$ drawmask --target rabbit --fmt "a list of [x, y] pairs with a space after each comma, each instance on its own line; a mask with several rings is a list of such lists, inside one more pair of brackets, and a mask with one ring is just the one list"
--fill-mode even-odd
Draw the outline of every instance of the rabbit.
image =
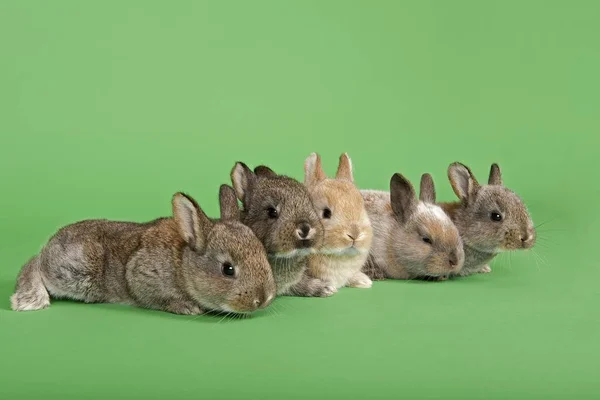
[[320, 156], [313, 152], [305, 161], [305, 184], [309, 191], [311, 198], [321, 217], [321, 221], [324, 227], [324, 242], [315, 254], [308, 255], [308, 274], [329, 283], [337, 289], [346, 286], [364, 288], [369, 288], [373, 285], [371, 279], [361, 271], [368, 256], [372, 240], [372, 229], [369, 218], [364, 206], [364, 201], [360, 192], [353, 182], [352, 165], [351, 160], [346, 153], [340, 155], [338, 168], [335, 179], [328, 179], [323, 171]]
[[536, 232], [530, 215], [525, 205], [517, 194], [503, 186], [501, 171], [497, 164], [492, 164], [487, 185], [480, 185], [469, 168], [461, 163], [455, 162], [448, 167], [448, 175], [452, 188], [460, 201], [439, 204], [451, 218], [457, 227], [463, 240], [465, 255], [465, 264], [459, 274], [465, 276], [474, 273], [489, 273], [491, 269], [488, 264], [499, 252], [509, 250], [528, 249], [534, 246], [536, 239]]
[[11, 299], [12, 309], [17, 311], [38, 310], [50, 306], [50, 298], [66, 298], [91, 303], [121, 303], [179, 314], [198, 315], [207, 311], [248, 313], [268, 306], [276, 295], [275, 283], [263, 246], [249, 228], [238, 221], [239, 211], [236, 198], [231, 187], [223, 185], [220, 190], [221, 220], [210, 220], [193, 199], [182, 193], [176, 193], [172, 199], [173, 217], [157, 219], [147, 223], [121, 222], [102, 220], [85, 220], [63, 227], [53, 236], [42, 250], [25, 265], [19, 275], [15, 292]]
[[245, 163], [237, 162], [231, 172], [231, 178], [237, 197], [242, 203], [241, 221], [250, 227], [265, 247], [273, 272], [278, 295], [285, 295], [315, 297], [326, 297], [335, 293], [335, 288], [320, 279], [308, 276], [305, 272], [307, 267], [307, 256], [320, 246], [323, 240], [323, 227], [306, 187], [295, 179], [277, 174], [269, 168], [263, 165], [256, 167], [253, 172]]
[[390, 192], [362, 190], [366, 208], [373, 226], [374, 238], [369, 257], [363, 269], [365, 273], [373, 279], [410, 279], [421, 278], [433, 280], [444, 280], [461, 269], [464, 261], [462, 241], [456, 227], [440, 207], [435, 204], [435, 190], [432, 178], [429, 174], [422, 175], [420, 189], [420, 202], [417, 198], [414, 188], [406, 178], [397, 173], [392, 176], [390, 183]]

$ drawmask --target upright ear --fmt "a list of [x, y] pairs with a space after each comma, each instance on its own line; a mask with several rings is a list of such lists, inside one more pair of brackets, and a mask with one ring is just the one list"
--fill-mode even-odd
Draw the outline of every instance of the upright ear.
[[304, 183], [308, 186], [312, 186], [326, 179], [326, 176], [322, 168], [321, 160], [320, 156], [316, 153], [312, 153], [306, 158], [304, 167], [305, 173], [305, 178]]
[[346, 152], [340, 156], [339, 161], [338, 169], [336, 175], [336, 179], [344, 179], [353, 182], [352, 163], [350, 158]]
[[234, 189], [231, 186], [223, 184], [220, 188], [219, 197], [221, 220], [240, 220], [240, 215], [238, 203]]
[[427, 173], [422, 175], [420, 185], [420, 200], [427, 203], [435, 204], [436, 199], [436, 195], [434, 183], [431, 175]]
[[278, 175], [273, 171], [273, 170], [266, 166], [262, 165], [255, 167], [254, 172], [257, 176], [270, 177], [274, 177]]
[[235, 190], [236, 195], [239, 200], [243, 202], [247, 193], [253, 185], [256, 178], [255, 174], [249, 169], [247, 165], [241, 162], [237, 162], [231, 172], [231, 178], [233, 186]]
[[172, 203], [173, 213], [174, 219], [177, 224], [180, 235], [191, 248], [197, 251], [202, 251], [206, 245], [206, 239], [213, 224], [210, 220], [197, 204], [194, 199], [182, 193], [177, 193], [173, 196]]
[[455, 162], [448, 167], [448, 177], [455, 193], [460, 200], [465, 203], [472, 200], [480, 186], [469, 168], [461, 163]]
[[412, 185], [403, 175], [397, 173], [392, 176], [390, 183], [390, 192], [391, 206], [394, 213], [401, 223], [406, 223], [416, 211], [418, 205], [415, 191]]
[[492, 164], [488, 181], [489, 186], [490, 185], [503, 185], [502, 177], [500, 168], [499, 168], [498, 164], [494, 163], [495, 164]]

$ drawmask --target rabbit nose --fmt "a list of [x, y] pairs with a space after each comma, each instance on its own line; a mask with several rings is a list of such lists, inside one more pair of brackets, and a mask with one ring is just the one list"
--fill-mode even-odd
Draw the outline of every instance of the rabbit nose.
[[534, 235], [530, 232], [529, 231], [522, 235], [520, 237], [522, 246], [525, 248], [531, 245]]
[[260, 299], [257, 298], [253, 300], [253, 305], [255, 309], [259, 307], [261, 302]]
[[350, 230], [350, 231], [346, 233], [347, 237], [349, 237], [354, 243], [357, 239], [358, 241], [361, 237], [361, 235], [359, 227], [355, 225], [353, 225]]
[[450, 267], [453, 268], [458, 264], [458, 257], [456, 253], [457, 252], [451, 252], [448, 260]]
[[296, 230], [296, 235], [297, 235], [299, 239], [303, 240], [310, 239], [314, 236], [314, 231], [309, 224], [304, 222], [304, 223], [299, 224]]
[[257, 309], [259, 308], [263, 309], [265, 308], [271, 303], [275, 296], [274, 294], [269, 294], [265, 291], [266, 292], [257, 295], [253, 302], [254, 308]]

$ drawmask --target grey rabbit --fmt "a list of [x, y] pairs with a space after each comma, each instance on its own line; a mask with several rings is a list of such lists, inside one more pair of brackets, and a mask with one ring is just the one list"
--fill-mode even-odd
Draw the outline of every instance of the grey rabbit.
[[390, 192], [371, 190], [361, 191], [365, 200], [365, 205], [373, 227], [374, 237], [369, 257], [363, 268], [364, 272], [373, 279], [406, 279], [425, 278], [437, 280], [447, 280], [448, 276], [462, 269], [464, 258], [463, 246], [458, 230], [451, 220], [435, 202], [436, 194], [433, 180], [430, 174], [423, 174], [421, 178], [419, 199], [409, 180], [397, 172], [390, 178]]
[[246, 313], [268, 306], [276, 295], [275, 283], [263, 246], [250, 229], [240, 222], [237, 200], [231, 187], [223, 185], [220, 191], [221, 220], [210, 220], [193, 199], [182, 193], [176, 193], [172, 199], [173, 217], [157, 219], [147, 223], [121, 222], [102, 220], [86, 220], [63, 227], [52, 237], [44, 248], [24, 266], [18, 278], [16, 291], [11, 298], [12, 309], [19, 311], [44, 309], [50, 305], [50, 298], [65, 298], [91, 303], [121, 303], [179, 314], [201, 314], [208, 310], [224, 312]]
[[319, 279], [306, 275], [307, 263], [307, 255], [312, 253], [323, 243], [323, 226], [306, 187], [295, 179], [277, 174], [268, 167], [261, 165], [252, 170], [244, 163], [238, 161], [230, 173], [234, 189], [243, 206], [241, 220], [251, 228], [265, 247], [272, 267], [278, 294], [283, 295], [326, 297], [335, 293], [336, 288]]
[[455, 162], [448, 167], [448, 176], [454, 191], [460, 201], [451, 203], [441, 203], [440, 205], [456, 225], [463, 240], [465, 255], [465, 262], [463, 268], [457, 275], [467, 275], [478, 272], [483, 273], [492, 272], [488, 264], [500, 251], [532, 248], [535, 243], [536, 234], [532, 220], [525, 205], [518, 195], [504, 186], [502, 181], [501, 170], [497, 164], [492, 164], [487, 185], [480, 185], [469, 168], [461, 163]]

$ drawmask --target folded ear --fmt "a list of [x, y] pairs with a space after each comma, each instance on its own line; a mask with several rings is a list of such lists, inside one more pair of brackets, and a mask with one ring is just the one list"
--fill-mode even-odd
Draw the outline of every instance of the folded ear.
[[350, 158], [346, 152], [340, 156], [339, 161], [338, 169], [336, 175], [336, 179], [344, 179], [353, 182], [352, 163]]
[[461, 163], [455, 162], [448, 167], [448, 175], [452, 188], [459, 199], [464, 202], [467, 202], [473, 199], [480, 186], [469, 168]]
[[272, 177], [278, 176], [277, 175], [273, 170], [266, 166], [262, 165], [255, 167], [254, 172], [257, 176]]
[[403, 175], [397, 173], [392, 176], [390, 183], [390, 197], [392, 209], [398, 220], [402, 223], [406, 223], [416, 211], [418, 204], [415, 191], [412, 185]]
[[231, 186], [223, 184], [220, 188], [219, 197], [220, 208], [221, 220], [240, 220], [240, 215], [238, 203], [234, 189]]
[[420, 200], [424, 202], [434, 204], [436, 200], [436, 195], [434, 183], [431, 175], [427, 173], [422, 175], [420, 185]]
[[493, 185], [503, 185], [502, 177], [500, 168], [499, 168], [498, 164], [494, 163], [495, 164], [492, 164], [488, 181], [488, 184]]
[[304, 167], [305, 173], [305, 178], [304, 183], [308, 186], [312, 186], [326, 179], [326, 175], [322, 168], [321, 160], [320, 156], [316, 153], [312, 153], [306, 158]]
[[174, 219], [177, 224], [180, 235], [191, 248], [197, 251], [202, 251], [206, 245], [206, 240], [208, 233], [213, 226], [213, 224], [210, 220], [197, 204], [194, 199], [182, 193], [177, 193], [173, 196], [172, 203], [173, 213]]
[[236, 195], [239, 200], [243, 202], [247, 193], [253, 185], [256, 178], [255, 174], [249, 169], [247, 165], [241, 162], [237, 162], [231, 172], [231, 178], [233, 186], [235, 190]]

